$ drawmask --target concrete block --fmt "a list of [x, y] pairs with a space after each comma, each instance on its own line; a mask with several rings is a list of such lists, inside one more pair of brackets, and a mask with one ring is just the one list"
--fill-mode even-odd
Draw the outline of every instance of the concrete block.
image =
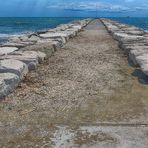
[[16, 47], [0, 47], [0, 55], [5, 55], [13, 52], [19, 49]]
[[20, 82], [20, 78], [16, 75], [12, 73], [0, 73], [0, 99], [3, 99], [5, 97], [15, 89], [19, 83]]
[[0, 60], [0, 73], [14, 73], [12, 74], [18, 75], [18, 76], [21, 80], [28, 72], [28, 68], [26, 64], [20, 61], [12, 59], [7, 59], [5, 60]]

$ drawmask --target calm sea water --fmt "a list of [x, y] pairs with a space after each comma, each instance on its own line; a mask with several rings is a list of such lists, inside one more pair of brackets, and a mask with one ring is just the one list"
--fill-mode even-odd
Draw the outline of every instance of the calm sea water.
[[[83, 19], [81, 18], [55, 18], [51, 17], [53, 18], [0, 18], [0, 43], [6, 41], [9, 36], [17, 35], [23, 33], [35, 31], [49, 28], [53, 28], [60, 24], [67, 23], [74, 20]], [[144, 29], [148, 29], [148, 18], [111, 18], [111, 19], [119, 21], [123, 23], [124, 23], [137, 26], [138, 27], [140, 27]]]
[[74, 20], [83, 19], [81, 18], [49, 18], [13, 18], [2, 18], [4, 17], [0, 18], [0, 42], [2, 42], [6, 41], [9, 36], [18, 35], [18, 34], [30, 32], [40, 30], [49, 28], [53, 28], [60, 24], [66, 23], [70, 22]]
[[148, 18], [143, 18], [145, 17], [141, 18], [137, 18], [131, 17], [133, 18], [124, 17], [126, 18], [120, 17], [122, 18], [118, 17], [116, 18], [110, 18], [117, 21], [118, 21], [122, 23], [133, 25], [144, 29], [148, 30]]

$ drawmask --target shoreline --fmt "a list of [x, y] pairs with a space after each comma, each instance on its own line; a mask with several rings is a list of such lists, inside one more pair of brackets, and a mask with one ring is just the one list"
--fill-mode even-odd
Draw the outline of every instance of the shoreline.
[[[56, 28], [57, 26], [62, 24], [64, 23], [59, 23], [61, 24], [58, 24], [52, 27], [44, 27], [40, 29], [37, 29], [28, 31], [28, 30], [17, 32], [12, 32], [11, 34], [11, 32], [7, 34], [8, 33], [0, 33], [0, 45], [1, 45], [6, 42], [7, 42], [9, 38], [15, 36], [19, 36], [27, 34], [29, 34], [40, 31], [45, 30]], [[124, 19], [128, 19], [128, 17], [106, 17], [106, 19], [108, 19], [116, 21], [120, 23], [132, 26], [135, 26], [142, 29], [147, 30], [148, 30], [148, 28], [143, 26], [142, 27], [142, 22], [138, 24], [133, 24], [132, 25], [131, 20], [122, 20]], [[75, 19], [67, 23], [69, 23], [78, 20], [84, 19], [88, 17], [43, 17], [46, 18], [75, 18]], [[130, 19], [148, 19], [147, 17], [142, 17], [144, 18], [138, 17], [130, 17]], [[12, 18], [43, 18], [41, 17], [9, 17]], [[10, 18], [8, 17], [1, 17], [4, 18]], [[94, 17], [93, 19], [95, 19]]]
[[43, 63], [45, 59], [46, 59], [57, 50], [61, 48], [69, 39], [75, 37], [79, 31], [91, 21], [91, 19], [84, 19], [86, 20], [81, 20], [75, 21], [65, 24], [58, 25], [57, 27], [51, 29], [43, 30], [23, 35], [13, 37], [9, 38], [7, 42], [2, 44], [0, 47], [0, 73], [1, 77], [0, 82], [0, 98], [4, 98], [17, 87], [19, 83], [25, 76], [29, 71], [34, 70], [37, 68], [38, 64], [39, 64]]
[[[14, 90], [19, 83], [28, 72], [37, 68], [37, 65], [42, 63], [57, 50], [61, 48], [70, 38], [77, 36], [78, 32], [89, 23], [94, 19], [90, 19], [79, 20], [75, 20], [70, 22], [66, 24], [62, 24], [58, 25], [54, 28], [45, 29], [32, 32], [28, 32], [24, 34], [21, 34], [8, 38], [8, 41], [0, 45], [0, 59], [1, 65], [0, 69], [1, 79], [1, 87], [0, 98], [5, 98], [8, 94]], [[119, 46], [125, 53], [128, 56], [129, 64], [135, 67], [135, 69], [140, 69], [145, 75], [142, 76], [146, 84], [148, 80], [147, 76], [148, 74], [148, 60], [147, 55], [148, 57], [147, 47], [145, 38], [147, 38], [148, 31], [131, 25], [125, 24], [115, 21], [108, 19], [100, 19], [103, 24], [108, 31], [113, 37], [113, 38], [119, 42]], [[7, 79], [7, 72], [8, 74], [8, 81], [10, 80], [9, 84], [5, 87]], [[11, 73], [16, 74], [11, 76]], [[12, 65], [16, 63], [19, 65]], [[137, 49], [141, 47], [143, 49]], [[140, 58], [141, 59], [135, 59]]]
[[[72, 23], [74, 21], [78, 21], [86, 18], [77, 17], [79, 18], [71, 17], [62, 17], [64, 18], [59, 17], [59, 20], [58, 18], [57, 23], [55, 19], [56, 17], [44, 17], [46, 18], [38, 17], [30, 17], [32, 18], [25, 17], [19, 17], [21, 18], [16, 17], [11, 17], [13, 20], [14, 18], [17, 20], [15, 20], [16, 22], [12, 21], [11, 23], [9, 22], [8, 21], [8, 26], [10, 26], [10, 31], [7, 32], [3, 31], [3, 25], [2, 28], [0, 28], [2, 32], [0, 34], [1, 35], [3, 36], [1, 37], [0, 35], [0, 39], [2, 38], [2, 40], [5, 39], [5, 37], [8, 39], [10, 35], [10, 37], [15, 36], [20, 36], [24, 34], [28, 34], [44, 30], [47, 30], [55, 28], [60, 25], [63, 24]], [[28, 27], [26, 26], [24, 26], [20, 28], [20, 26], [19, 25], [13, 26], [12, 27], [13, 23], [15, 23], [17, 24], [17, 22], [24, 23], [22, 25], [25, 23], [28, 23], [28, 21], [32, 21], [31, 18], [35, 21], [33, 24], [29, 25], [27, 30], [25, 27]], [[43, 21], [37, 28], [34, 23], [38, 23], [37, 21], [40, 21], [37, 19], [43, 19]], [[6, 23], [3, 19], [7, 19], [7, 17], [2, 17], [2, 25], [4, 21], [4, 25]], [[24, 21], [23, 18], [27, 19], [28, 18], [29, 20]], [[49, 19], [53, 18], [52, 19], [52, 20]], [[0, 43], [1, 45], [2, 43], [2, 42]], [[7, 23], [6, 26], [7, 28]], [[14, 27], [15, 29], [12, 28]], [[64, 23], [65, 22], [67, 23]], [[4, 35], [4, 38], [3, 37]]]
[[[0, 73], [2, 77], [1, 81], [2, 85], [1, 89], [0, 98], [5, 98], [8, 94], [14, 90], [19, 83], [28, 72], [37, 68], [37, 65], [42, 63], [57, 50], [61, 48], [69, 39], [75, 37], [81, 29], [94, 19], [85, 19], [83, 20], [75, 20], [66, 24], [62, 24], [58, 25], [54, 28], [45, 29], [32, 32], [28, 32], [24, 34], [20, 34], [9, 38], [8, 41], [0, 45], [0, 60], [1, 61]], [[134, 26], [125, 24], [115, 21], [108, 19], [100, 19], [108, 31], [113, 37], [115, 40], [119, 41], [119, 47], [125, 51], [125, 53], [128, 57], [130, 62], [135, 68], [139, 67], [144, 74], [148, 75], [148, 66], [147, 58], [142, 56], [140, 59], [139, 63], [137, 63], [136, 56], [143, 55], [148, 53], [146, 50], [148, 45], [144, 45], [145, 42], [141, 44], [136, 46], [134, 42], [139, 40], [137, 34], [140, 36], [148, 34], [148, 31]], [[5, 87], [7, 79], [7, 73], [9, 73], [8, 80], [10, 84]], [[142, 47], [140, 52], [138, 48], [138, 55], [136, 50], [132, 50], [133, 48], [137, 48]], [[130, 38], [136, 36], [138, 39], [128, 39], [128, 33]], [[122, 42], [122, 38], [126, 40], [125, 46]], [[147, 76], [142, 75], [146, 81], [147, 84]], [[11, 62], [15, 64], [18, 62], [18, 65], [12, 65]], [[143, 63], [140, 62], [145, 59]], [[122, 28], [125, 29], [122, 32]], [[10, 75], [11, 73], [16, 75]], [[139, 32], [142, 34], [138, 34]], [[119, 27], [118, 29], [117, 24]], [[7, 66], [4, 68], [2, 67]], [[130, 42], [127, 41], [130, 40]], [[119, 36], [118, 34], [119, 31]], [[130, 44], [130, 49], [129, 47]], [[17, 78], [16, 76], [17, 73]], [[4, 86], [4, 91], [3, 89]]]

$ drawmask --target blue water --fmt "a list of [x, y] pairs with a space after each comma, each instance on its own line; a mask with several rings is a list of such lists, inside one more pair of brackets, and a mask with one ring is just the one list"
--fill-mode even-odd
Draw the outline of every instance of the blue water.
[[122, 18], [124, 17], [116, 17], [118, 18], [113, 17], [115, 18], [110, 18], [110, 19], [118, 21], [122, 23], [123, 23], [136, 26], [144, 29], [148, 30], [148, 18], [143, 18], [145, 17], [141, 18], [135, 18], [137, 17], [133, 18], [135, 17], [129, 18], [131, 17], [127, 18], [129, 17]]
[[23, 33], [31, 32], [39, 30], [41, 30], [49, 28], [53, 28], [60, 24], [62, 24], [70, 22], [74, 20], [83, 19], [81, 18], [49, 18], [13, 18], [15, 17], [10, 18], [6, 18], [2, 17], [1, 19], [0, 17], [0, 42], [2, 42], [6, 40], [9, 36], [15, 35]]

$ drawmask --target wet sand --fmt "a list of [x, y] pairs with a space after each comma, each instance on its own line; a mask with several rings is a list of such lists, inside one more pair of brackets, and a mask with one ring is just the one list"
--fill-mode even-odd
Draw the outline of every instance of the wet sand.
[[8, 96], [5, 100], [0, 103], [0, 139], [1, 147], [51, 147], [56, 148], [85, 147], [106, 147], [110, 148], [115, 147], [123, 147], [140, 148], [147, 147], [148, 143], [148, 86], [137, 74], [135, 68], [131, 67], [127, 61], [127, 58], [119, 47], [117, 42], [113, 39], [99, 20], [94, 20], [79, 33], [77, 37], [72, 39], [61, 49], [55, 52], [44, 64], [40, 65], [36, 71], [32, 71], [14, 92]]

